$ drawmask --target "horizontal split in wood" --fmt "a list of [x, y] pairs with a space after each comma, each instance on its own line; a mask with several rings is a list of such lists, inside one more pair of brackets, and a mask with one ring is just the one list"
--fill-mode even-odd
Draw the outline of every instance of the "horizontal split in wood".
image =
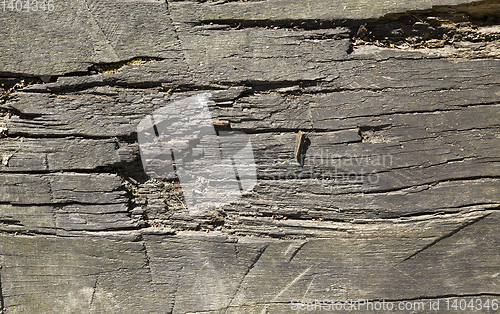
[[69, 137], [64, 138], [10, 138], [0, 139], [0, 147], [2, 147], [2, 162], [0, 165], [0, 171], [5, 172], [51, 172], [55, 171], [96, 170], [103, 167], [111, 167], [133, 161], [136, 157], [137, 149], [124, 144], [120, 144], [118, 140], [94, 140]]
[[414, 10], [421, 10], [430, 9], [435, 6], [447, 6], [468, 3], [473, 1], [461, 0], [436, 0], [424, 2], [406, 1], [390, 1], [374, 4], [369, 1], [350, 1], [340, 2], [332, 0], [316, 3], [312, 2], [305, 4], [298, 0], [284, 2], [277, 0], [267, 0], [269, 1], [230, 2], [219, 4], [209, 3], [199, 3], [190, 1], [174, 2], [170, 5], [173, 23], [195, 23], [201, 21], [224, 21], [246, 21], [250, 23], [254, 21], [289, 21], [293, 20], [302, 21], [363, 20], [379, 18], [388, 13], [396, 13]]
[[52, 205], [4, 205], [0, 204], [0, 231], [6, 232], [33, 233], [40, 233], [60, 235], [64, 235], [62, 231], [103, 231], [118, 230], [137, 229], [146, 225], [140, 216], [131, 217], [126, 204], [98, 205], [91, 205], [79, 204], [50, 206]]
[[125, 204], [129, 201], [126, 195], [126, 191], [121, 178], [113, 174], [82, 174], [68, 173], [46, 174], [12, 174], [0, 173], [0, 181], [3, 183], [0, 186], [0, 203], [23, 204], [59, 204], [70, 203], [93, 204]]
[[[455, 212], [457, 208], [471, 206], [476, 204], [491, 203], [490, 208], [496, 207], [499, 203], [496, 193], [500, 187], [500, 179], [468, 179], [449, 181], [425, 185], [417, 185], [394, 190], [385, 190], [373, 183], [371, 192], [363, 186], [370, 185], [359, 182], [352, 182], [348, 183], [331, 180], [321, 180], [295, 179], [275, 181], [260, 181], [251, 194], [243, 197], [234, 204], [225, 207], [225, 211], [231, 215], [240, 216], [280, 215], [296, 219], [320, 219], [336, 221], [349, 221], [355, 219], [393, 218], [426, 213], [447, 212]], [[404, 177], [409, 174], [397, 173], [387, 178], [391, 184], [397, 175]], [[381, 176], [380, 181], [387, 180]]]
[[[230, 121], [232, 128], [237, 130], [310, 129], [336, 130], [378, 124], [374, 122], [384, 117], [386, 126], [391, 115], [409, 113], [432, 113], [441, 110], [456, 110], [455, 115], [459, 116], [462, 109], [471, 111], [476, 109], [467, 106], [475, 105], [479, 106], [498, 103], [500, 98], [497, 91], [500, 84], [497, 76], [485, 75], [496, 71], [500, 63], [494, 60], [468, 61], [453, 63], [443, 60], [402, 60], [393, 59], [382, 62], [357, 60], [341, 63], [336, 71], [342, 74], [332, 83], [342, 90], [335, 92], [294, 96], [271, 93], [246, 96], [237, 93], [230, 107], [212, 107], [214, 119]], [[134, 133], [137, 123], [145, 116], [170, 101], [188, 96], [196, 92], [172, 94], [150, 90], [136, 91], [106, 87], [98, 87], [84, 92], [57, 96], [32, 93], [18, 93], [2, 107], [14, 109], [19, 115], [3, 119], [9, 134], [64, 135], [110, 136], [129, 136]], [[493, 117], [497, 114], [492, 106]]]

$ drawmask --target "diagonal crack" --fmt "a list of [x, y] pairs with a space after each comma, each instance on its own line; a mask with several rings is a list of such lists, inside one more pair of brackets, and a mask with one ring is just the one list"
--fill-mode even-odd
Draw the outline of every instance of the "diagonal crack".
[[486, 214], [486, 215], [476, 218], [469, 222], [464, 224], [441, 237], [426, 245], [422, 248], [418, 250], [414, 253], [402, 260], [400, 263], [404, 262], [408, 260], [426, 250], [440, 242], [454, 235], [465, 228], [485, 218], [490, 215], [492, 214], [490, 213]]
[[[92, 26], [94, 26], [96, 30], [96, 35], [102, 37], [102, 42], [106, 44], [105, 45], [104, 47], [100, 47], [107, 51], [115, 60], [115, 61], [120, 60], [120, 59], [116, 51], [107, 35], [104, 31], [100, 25], [98, 20], [96, 19], [87, 2], [88, 1], [84, 1], [83, 4], [87, 10], [89, 14], [90, 17], [89, 22]], [[93, 49], [96, 49], [95, 45]], [[99, 41], [94, 41], [97, 42]]]
[[[289, 283], [272, 299], [270, 303], [272, 303], [275, 301], [286, 291], [298, 281], [314, 266], [312, 265], [311, 265], [296, 277]], [[267, 306], [265, 306], [261, 312], [261, 314], [263, 314], [267, 313]], [[314, 278], [314, 276], [312, 277], [310, 285], [311, 285]]]
[[[233, 295], [226, 308], [225, 309], [224, 314], [227, 313], [228, 310], [234, 300], [234, 299], [240, 290], [242, 284], [246, 278], [247, 276], [254, 267], [256, 264], [260, 259], [270, 244], [269, 243], [260, 249], [256, 256], [252, 261], [252, 262], [243, 276], [241, 280], [238, 285], [238, 286]], [[237, 253], [238, 252], [235, 246], [235, 253]]]
[[169, 22], [172, 26], [174, 33], [175, 38], [180, 48], [182, 59], [185, 65], [189, 72], [191, 72], [190, 66], [189, 65], [186, 59], [185, 51], [183, 43], [179, 35], [179, 31], [178, 27], [174, 22], [172, 18], [171, 10], [169, 5], [169, 1], [165, 0]]
[[[308, 242], [309, 241], [304, 241], [297, 247], [295, 249], [290, 255], [288, 259], [287, 258], [286, 263], [290, 263], [297, 254]], [[286, 251], [285, 256], [287, 253]]]
[[144, 241], [143, 243], [143, 248], [145, 256], [146, 261], [144, 267], [148, 269], [148, 272], [150, 276], [151, 283], [153, 283], [153, 279], [151, 270], [150, 259], [147, 249], [146, 243]]
[[[166, 314], [170, 314], [174, 313], [174, 310], [176, 305], [177, 297], [177, 293], [179, 289], [180, 283], [180, 275], [178, 275], [176, 279], [175, 289], [172, 293], [173, 298], [171, 304], [171, 310]], [[181, 269], [181, 274], [184, 267], [184, 266], [182, 266]]]
[[89, 308], [91, 311], [92, 307], [97, 287], [98, 280], [99, 278], [99, 274], [97, 274], [95, 282], [93, 287], [93, 291], [91, 297], [89, 305]]

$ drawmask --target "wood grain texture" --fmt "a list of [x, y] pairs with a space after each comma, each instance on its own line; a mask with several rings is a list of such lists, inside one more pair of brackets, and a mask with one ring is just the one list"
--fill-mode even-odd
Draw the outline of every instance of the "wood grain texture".
[[108, 139], [98, 140], [87, 139], [71, 137], [61, 138], [47, 138], [43, 140], [32, 138], [9, 138], [2, 142], [3, 163], [0, 166], [2, 172], [54, 171], [66, 170], [94, 170], [100, 167], [112, 166], [125, 162], [129, 162], [135, 158], [135, 153], [133, 148], [123, 145], [121, 147], [117, 140]]
[[[497, 1], [440, 0], [375, 2], [366, 0], [332, 1], [112, 1], [57, 1], [54, 12], [5, 12], [0, 17], [6, 26], [0, 32], [0, 169], [0, 313], [292, 313], [292, 302], [368, 300], [398, 302], [423, 302], [427, 314], [431, 302], [440, 302], [442, 312], [449, 298], [500, 300], [498, 278], [500, 183], [500, 7]], [[150, 178], [143, 168], [137, 132], [138, 122], [172, 102], [210, 91], [209, 109], [215, 130], [245, 132], [252, 146], [258, 183], [235, 202], [195, 215], [189, 214], [183, 194], [185, 188], [178, 179]], [[198, 153], [213, 154], [212, 142], [202, 139], [197, 145]], [[301, 146], [302, 162], [297, 162], [297, 132], [308, 134]], [[172, 119], [184, 118], [180, 107]], [[164, 133], [180, 134], [167, 125]], [[204, 162], [192, 167], [207, 171]], [[488, 313], [484, 308], [470, 313]]]
[[[311, 240], [277, 240], [227, 237], [221, 234], [185, 233], [171, 235], [148, 229], [135, 233], [135, 243], [116, 233], [113, 238], [85, 236], [66, 238], [41, 236], [33, 237], [2, 236], [0, 241], [2, 250], [2, 282], [5, 305], [12, 313], [24, 313], [36, 306], [39, 310], [68, 312], [77, 310], [83, 313], [104, 312], [168, 312], [177, 313], [217, 312], [242, 313], [267, 311], [274, 313], [290, 313], [290, 299], [313, 300], [326, 298], [341, 301], [349, 299], [367, 298], [371, 300], [414, 300], [445, 299], [444, 290], [449, 295], [479, 295], [492, 298], [496, 293], [496, 262], [498, 243], [498, 213], [479, 213], [460, 217], [445, 217], [395, 224], [352, 226], [345, 229], [332, 229], [331, 238]], [[393, 284], [409, 281], [414, 284], [398, 286]], [[40, 301], [40, 292], [46, 296]]]

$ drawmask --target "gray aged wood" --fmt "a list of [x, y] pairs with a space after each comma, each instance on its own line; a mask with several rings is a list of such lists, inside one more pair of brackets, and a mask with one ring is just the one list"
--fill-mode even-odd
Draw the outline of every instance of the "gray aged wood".
[[173, 11], [180, 10], [182, 18], [173, 18], [174, 22], [186, 22], [220, 20], [239, 20], [243, 21], [264, 20], [329, 20], [352, 19], [362, 20], [372, 18], [378, 18], [388, 13], [395, 13], [413, 10], [420, 10], [429, 9], [433, 6], [439, 6], [463, 4], [472, 2], [465, 0], [437, 0], [413, 2], [414, 1], [396, 1], [392, 0], [379, 3], [367, 0], [358, 0], [343, 2], [331, 0], [320, 2], [303, 2], [296, 0], [284, 2], [277, 0], [243, 3], [234, 1], [230, 1], [226, 3], [214, 3], [209, 2], [196, 5], [188, 1], [172, 2]]
[[[138, 57], [155, 57], [165, 59], [173, 59], [180, 54], [174, 30], [169, 21], [165, 3], [154, 1], [143, 2], [135, 1], [106, 2], [107, 1], [71, 1], [54, 3], [54, 11], [20, 12], [7, 10], [1, 17], [2, 25], [8, 25], [0, 32], [2, 52], [0, 63], [0, 73], [15, 75], [41, 76], [46, 75], [60, 75], [75, 72], [86, 72], [92, 64], [117, 62]], [[22, 51], [22, 58], [18, 55]]]
[[129, 162], [133, 160], [135, 156], [133, 148], [120, 144], [118, 140], [109, 139], [97, 140], [71, 137], [61, 138], [47, 138], [43, 140], [40, 139], [19, 137], [6, 139], [2, 143], [2, 162], [0, 169], [5, 172], [48, 171], [73, 170], [80, 170], [85, 169], [94, 170], [100, 167], [112, 166], [124, 162]]
[[[3, 267], [1, 272], [5, 305], [12, 313], [23, 313], [36, 307], [41, 311], [118, 313], [125, 308], [127, 312], [200, 312], [259, 313], [265, 310], [272, 313], [290, 313], [289, 301], [294, 298], [347, 300], [357, 298], [404, 300], [419, 295], [421, 300], [439, 299], [443, 289], [452, 295], [483, 294], [495, 294], [496, 284], [498, 240], [498, 216], [496, 212], [486, 216], [477, 213], [460, 217], [441, 217], [397, 224], [353, 225], [344, 230], [333, 229], [326, 239], [304, 240], [278, 240], [228, 237], [221, 234], [209, 235], [182, 232], [177, 235], [167, 235], [145, 229], [131, 240], [116, 234], [121, 240], [92, 237], [57, 238], [45, 236], [2, 236]], [[412, 285], [397, 285], [389, 283], [402, 283], [411, 280]], [[387, 285], [380, 285], [382, 278]]]
[[[431, 313], [430, 302], [439, 302], [444, 313], [447, 299], [499, 300], [500, 204], [500, 8], [498, 1], [440, 0], [412, 1], [198, 1], [92, 1], [55, 2], [54, 12], [2, 12], [0, 36], [0, 167], [0, 313], [293, 313], [292, 302], [349, 301], [423, 302], [425, 309], [406, 312]], [[193, 216], [186, 207], [180, 180], [148, 177], [143, 168], [136, 129], [141, 120], [169, 103], [205, 92], [212, 93], [209, 108], [216, 131], [245, 131], [252, 144], [257, 173], [256, 187], [234, 202]], [[298, 163], [295, 148], [298, 131], [308, 133], [302, 147], [303, 159]], [[207, 154], [213, 149], [203, 139], [197, 147]], [[484, 308], [470, 313], [492, 313]]]

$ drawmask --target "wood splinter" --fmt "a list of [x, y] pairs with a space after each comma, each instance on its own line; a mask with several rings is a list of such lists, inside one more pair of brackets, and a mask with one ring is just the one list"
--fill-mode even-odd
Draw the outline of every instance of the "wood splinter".
[[227, 128], [230, 126], [230, 122], [226, 120], [217, 120], [212, 122], [214, 126], [218, 127], [222, 127]]
[[295, 150], [294, 152], [298, 162], [302, 165], [303, 161], [303, 152], [307, 137], [307, 135], [306, 133], [299, 130], [297, 134], [296, 142], [295, 146]]

